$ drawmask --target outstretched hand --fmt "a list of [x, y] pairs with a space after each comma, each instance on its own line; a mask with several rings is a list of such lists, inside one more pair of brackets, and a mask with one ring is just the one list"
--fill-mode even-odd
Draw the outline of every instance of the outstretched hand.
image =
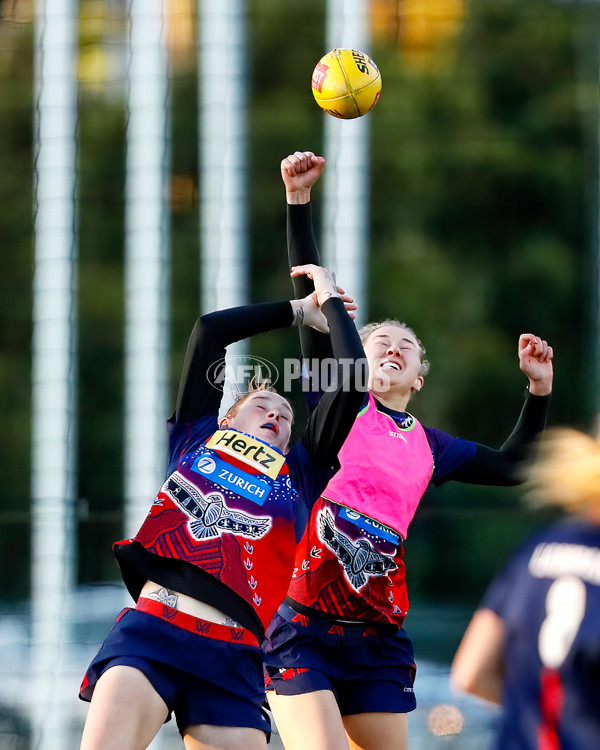
[[321, 305], [331, 297], [338, 297], [342, 299], [347, 312], [353, 320], [356, 316], [357, 305], [351, 295], [346, 294], [345, 290], [337, 285], [335, 281], [335, 274], [328, 269], [312, 264], [293, 267], [290, 275], [294, 277], [302, 275], [308, 276], [313, 282], [315, 286], [315, 291], [303, 299], [298, 301], [302, 308], [303, 319], [302, 324], [312, 327], [321, 332], [328, 333], [329, 329], [325, 315], [321, 312]]
[[325, 164], [325, 159], [309, 151], [296, 151], [281, 161], [281, 174], [286, 190], [287, 204], [304, 204], [310, 201], [311, 188], [317, 181], [323, 172]]
[[521, 371], [529, 378], [529, 389], [532, 394], [542, 396], [547, 395], [552, 392], [553, 370], [553, 349], [547, 342], [534, 334], [524, 333], [519, 338], [518, 352]]

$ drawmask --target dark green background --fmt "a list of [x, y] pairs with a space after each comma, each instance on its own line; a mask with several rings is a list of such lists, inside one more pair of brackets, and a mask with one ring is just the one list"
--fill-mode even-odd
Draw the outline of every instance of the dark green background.
[[[383, 71], [383, 97], [371, 114], [371, 201], [368, 319], [397, 315], [415, 329], [426, 346], [433, 369], [411, 410], [425, 423], [497, 447], [509, 433], [519, 411], [526, 379], [518, 370], [516, 347], [519, 333], [532, 330], [555, 347], [555, 387], [550, 422], [588, 428], [594, 412], [596, 268], [597, 93], [595, 40], [597, 21], [592, 10], [540, 2], [472, 0], [464, 26], [445, 65], [423, 70], [408, 66], [396, 40], [375, 40], [369, 52]], [[80, 88], [78, 208], [80, 226], [79, 321], [79, 583], [118, 578], [110, 543], [122, 534], [123, 454], [123, 249], [125, 102]], [[12, 40], [15, 48], [0, 67], [0, 244], [2, 254], [0, 392], [1, 408], [0, 544], [1, 600], [7, 605], [27, 598], [29, 583], [31, 284], [33, 268], [32, 213], [32, 30], [25, 25]], [[311, 69], [325, 50], [323, 1], [251, 0], [248, 4], [249, 161], [248, 168], [252, 302], [290, 296], [286, 265], [284, 198], [278, 162], [296, 148], [321, 152], [323, 115], [314, 104], [309, 87]], [[450, 604], [471, 609], [507, 552], [549, 517], [524, 508], [520, 491], [450, 485], [426, 494], [406, 544], [409, 591], [420, 607]], [[177, 202], [172, 213], [172, 396], [173, 400], [186, 340], [199, 308], [199, 279], [197, 78], [191, 70], [172, 73], [173, 174], [195, 187], [189, 201]], [[254, 341], [252, 350], [277, 362], [298, 352], [295, 332], [281, 331]], [[315, 219], [319, 226], [321, 187], [315, 189]]]

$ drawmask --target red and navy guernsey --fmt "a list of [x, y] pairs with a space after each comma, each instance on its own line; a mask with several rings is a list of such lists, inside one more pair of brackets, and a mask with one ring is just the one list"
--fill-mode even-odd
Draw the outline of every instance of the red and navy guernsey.
[[[325, 396], [310, 417], [300, 440], [285, 454], [269, 444], [237, 430], [217, 428], [217, 411], [222, 392], [206, 379], [217, 376], [228, 343], [270, 329], [292, 324], [292, 313], [290, 303], [271, 303], [234, 308], [201, 317], [190, 340], [175, 417], [168, 424], [170, 443], [169, 463], [166, 478], [136, 536], [113, 545], [128, 590], [136, 600], [147, 579], [215, 606], [262, 639], [263, 632], [286, 593], [293, 569], [295, 549], [305, 527], [313, 504], [338, 466], [336, 455], [351, 426], [362, 397], [353, 384], [360, 381], [352, 367], [341, 371], [338, 388]], [[340, 299], [332, 298], [322, 306], [337, 346], [334, 356], [355, 362], [363, 356], [356, 330]]]
[[489, 587], [481, 607], [492, 610], [502, 619], [504, 627], [504, 673], [503, 710], [492, 747], [496, 750], [596, 750], [600, 745], [600, 692], [597, 687], [600, 676], [600, 526], [582, 519], [568, 518], [531, 537], [511, 557], [500, 574]]
[[[527, 391], [521, 413], [513, 431], [499, 450], [448, 434], [438, 429], [423, 425], [408, 412], [393, 410], [371, 396], [365, 402], [347, 441], [355, 452], [348, 452], [346, 443], [339, 456], [341, 467], [314, 507], [298, 549], [286, 603], [304, 614], [402, 626], [409, 608], [403, 544], [411, 521], [427, 486], [431, 483], [437, 486], [451, 480], [473, 484], [506, 486], [520, 483], [523, 462], [545, 425], [549, 397], [532, 396]], [[288, 246], [290, 266], [320, 262], [312, 228], [310, 204], [288, 206]], [[328, 337], [311, 329], [300, 329], [302, 355], [313, 366], [304, 368], [311, 382], [305, 384], [307, 406], [318, 408], [322, 392], [318, 382], [319, 369], [313, 364], [331, 357], [331, 343]], [[302, 296], [309, 291], [306, 279], [301, 276], [294, 279], [295, 294]], [[365, 426], [360, 426], [370, 414], [372, 419]]]

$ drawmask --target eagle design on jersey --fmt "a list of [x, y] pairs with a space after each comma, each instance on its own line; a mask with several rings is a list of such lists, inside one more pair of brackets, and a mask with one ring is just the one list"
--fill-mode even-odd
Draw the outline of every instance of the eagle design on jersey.
[[397, 564], [389, 556], [376, 552], [369, 540], [361, 538], [354, 542], [335, 527], [333, 515], [330, 510], [326, 509], [319, 512], [319, 534], [323, 541], [336, 555], [343, 567], [344, 572], [353, 588], [358, 592], [367, 582], [368, 576], [379, 575], [385, 575], [388, 571], [397, 569]]
[[226, 531], [249, 538], [258, 538], [264, 536], [271, 526], [271, 519], [267, 517], [257, 517], [237, 511], [232, 511], [225, 505], [223, 495], [217, 492], [211, 493], [205, 496], [196, 488], [188, 483], [179, 473], [175, 472], [166, 482], [163, 488], [184, 510], [196, 520], [189, 521], [188, 526], [191, 533], [196, 539], [206, 539], [219, 536], [222, 532]]

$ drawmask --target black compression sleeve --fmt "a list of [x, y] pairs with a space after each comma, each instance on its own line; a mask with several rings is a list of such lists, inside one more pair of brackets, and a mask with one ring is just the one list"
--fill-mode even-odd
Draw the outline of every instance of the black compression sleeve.
[[250, 336], [278, 328], [289, 326], [293, 323], [293, 312], [291, 304], [287, 301], [243, 306], [210, 313], [198, 319], [190, 337], [180, 383], [176, 409], [176, 422], [181, 423], [189, 423], [218, 410], [222, 395], [222, 386], [217, 386], [224, 367], [225, 350], [227, 345]]
[[476, 484], [501, 486], [516, 485], [523, 481], [523, 464], [531, 455], [532, 449], [544, 429], [551, 396], [534, 396], [527, 392], [521, 413], [513, 431], [500, 450], [494, 450], [486, 446], [478, 444], [474, 456], [468, 460], [447, 478], [457, 481]]
[[[311, 203], [299, 205], [287, 205], [287, 230], [288, 258], [290, 267], [312, 263], [316, 265], [322, 265], [313, 230]], [[320, 359], [332, 356], [332, 348], [329, 335], [317, 331], [308, 327], [302, 326], [299, 331], [302, 355], [306, 359]], [[314, 286], [311, 280], [306, 276], [293, 277], [294, 293], [295, 298], [301, 299], [314, 292]]]
[[551, 396], [532, 396], [527, 389], [525, 396], [525, 400], [518, 420], [512, 433], [503, 445], [501, 450], [511, 455], [515, 455], [517, 460], [521, 460], [529, 455], [532, 445], [538, 438], [545, 428]]
[[329, 325], [334, 357], [339, 363], [334, 374], [336, 378], [335, 389], [326, 390], [311, 414], [302, 439], [304, 445], [311, 456], [322, 465], [335, 465], [338, 453], [350, 430], [363, 401], [368, 379], [367, 364], [359, 337], [353, 322], [346, 312], [341, 298], [331, 298], [324, 303], [322, 308]]
[[[311, 203], [297, 205], [287, 205], [287, 232], [288, 258], [290, 267], [310, 263], [321, 265], [321, 262], [313, 230]], [[293, 278], [295, 298], [302, 298], [314, 291], [314, 286], [311, 280], [304, 276]]]

